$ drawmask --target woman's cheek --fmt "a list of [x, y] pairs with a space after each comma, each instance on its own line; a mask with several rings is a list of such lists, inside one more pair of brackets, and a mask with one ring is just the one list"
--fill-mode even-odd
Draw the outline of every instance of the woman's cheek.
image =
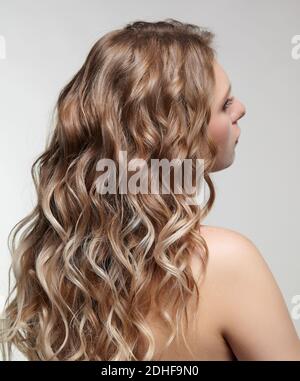
[[215, 144], [220, 145], [226, 144], [230, 139], [230, 130], [228, 121], [222, 118], [217, 119], [219, 120], [214, 120], [210, 125], [210, 130], [209, 128], [211, 138], [212, 138]]

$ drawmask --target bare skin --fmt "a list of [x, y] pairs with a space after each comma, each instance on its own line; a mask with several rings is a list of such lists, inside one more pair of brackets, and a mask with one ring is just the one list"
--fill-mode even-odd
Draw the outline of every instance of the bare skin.
[[[195, 312], [190, 306], [190, 322], [187, 341], [194, 354], [189, 353], [181, 339], [174, 343], [166, 350], [162, 352], [163, 346], [167, 339], [166, 333], [157, 321], [154, 314], [150, 314], [147, 320], [155, 336], [156, 348], [154, 360], [300, 360], [300, 341], [281, 292], [269, 268], [262, 255], [254, 243], [245, 236], [233, 230], [205, 225], [201, 225], [201, 234], [209, 247], [209, 258], [204, 277], [200, 277], [204, 270], [198, 252], [191, 257], [191, 267], [195, 278], [199, 284], [200, 298], [198, 307]], [[230, 94], [225, 94], [230, 82], [223, 68], [215, 61], [216, 88], [211, 120], [209, 126], [209, 133], [218, 147], [217, 161], [213, 171], [218, 171], [229, 167], [234, 161], [236, 142], [241, 132], [237, 122], [246, 114], [245, 106], [235, 97], [231, 98]]]
[[156, 345], [154, 360], [220, 360], [224, 361], [235, 360], [295, 360], [300, 361], [300, 342], [283, 297], [279, 288], [268, 266], [260, 252], [253, 242], [243, 235], [235, 231], [219, 227], [201, 225], [201, 233], [208, 245], [209, 251], [209, 259], [204, 278], [200, 278], [203, 270], [199, 255], [195, 253], [191, 262], [192, 271], [200, 287], [200, 297], [198, 309], [194, 312], [190, 306], [190, 322], [187, 341], [194, 354], [190, 354], [181, 339], [177, 342], [172, 343], [166, 351], [162, 350], [167, 338], [166, 334], [153, 314], [146, 319], [154, 333]]

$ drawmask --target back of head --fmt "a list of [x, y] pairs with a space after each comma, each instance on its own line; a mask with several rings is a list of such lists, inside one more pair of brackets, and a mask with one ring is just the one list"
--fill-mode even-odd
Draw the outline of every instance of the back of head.
[[[170, 330], [169, 344], [180, 331], [181, 324], [186, 315], [188, 299], [198, 287], [192, 276], [189, 260], [195, 250], [201, 253], [204, 264], [208, 254], [206, 243], [199, 233], [201, 220], [209, 212], [214, 200], [214, 189], [208, 174], [214, 163], [216, 150], [207, 133], [214, 82], [213, 63], [212, 33], [195, 25], [168, 19], [160, 22], [137, 21], [106, 34], [95, 43], [81, 68], [61, 91], [57, 101], [55, 123], [45, 150], [32, 165], [32, 174], [37, 193], [37, 204], [32, 213], [17, 224], [11, 232], [12, 268], [16, 279], [15, 296], [7, 303], [5, 311], [7, 329], [1, 332], [1, 340], [9, 345], [15, 344], [30, 360], [151, 360], [155, 345], [152, 334], [144, 319], [151, 308], [157, 309], [162, 321]], [[114, 194], [100, 194], [97, 190], [97, 162], [103, 157], [121, 165], [119, 151], [126, 151], [127, 160], [143, 158], [149, 166], [151, 159], [205, 159], [204, 176], [211, 191], [205, 208], [187, 204], [184, 194], [175, 194], [173, 188], [169, 194], [123, 194], [118, 191]], [[142, 343], [144, 348], [142, 356], [140, 350]]]

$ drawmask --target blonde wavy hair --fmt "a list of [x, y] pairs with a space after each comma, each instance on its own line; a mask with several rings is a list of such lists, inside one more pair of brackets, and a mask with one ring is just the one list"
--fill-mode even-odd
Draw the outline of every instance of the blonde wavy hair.
[[[44, 150], [32, 165], [31, 172], [37, 195], [37, 202], [32, 212], [13, 227], [7, 240], [12, 257], [11, 269], [16, 281], [12, 290], [9, 282], [9, 294], [6, 300], [1, 338], [2, 350], [6, 359], [11, 359], [12, 343], [30, 360], [152, 360], [155, 352], [154, 335], [146, 319], [149, 312], [156, 311], [169, 333], [165, 349], [180, 335], [191, 352], [185, 336], [188, 325], [188, 303], [192, 295], [197, 294], [199, 300], [199, 285], [193, 277], [190, 261], [192, 255], [198, 254], [205, 266], [208, 259], [208, 248], [200, 230], [200, 223], [212, 207], [215, 197], [215, 192], [209, 173], [215, 161], [216, 149], [207, 132], [215, 83], [213, 64], [215, 52], [212, 46], [213, 33], [204, 28], [172, 19], [156, 22], [136, 21], [102, 36], [92, 47], [82, 67], [62, 89], [55, 105], [55, 119]], [[127, 151], [128, 159], [141, 157], [149, 162], [151, 158], [204, 159], [204, 179], [209, 188], [209, 198], [203, 207], [187, 204], [185, 194], [100, 194], [96, 191], [97, 161], [101, 158], [110, 158], [117, 162], [120, 149]]]

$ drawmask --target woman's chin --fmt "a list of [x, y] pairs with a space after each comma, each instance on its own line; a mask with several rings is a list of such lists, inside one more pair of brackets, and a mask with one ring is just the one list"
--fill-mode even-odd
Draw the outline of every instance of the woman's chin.
[[217, 160], [215, 164], [210, 172], [215, 172], [223, 170], [229, 167], [233, 164], [235, 157], [235, 151], [233, 148], [232, 153], [228, 158], [221, 160]]

